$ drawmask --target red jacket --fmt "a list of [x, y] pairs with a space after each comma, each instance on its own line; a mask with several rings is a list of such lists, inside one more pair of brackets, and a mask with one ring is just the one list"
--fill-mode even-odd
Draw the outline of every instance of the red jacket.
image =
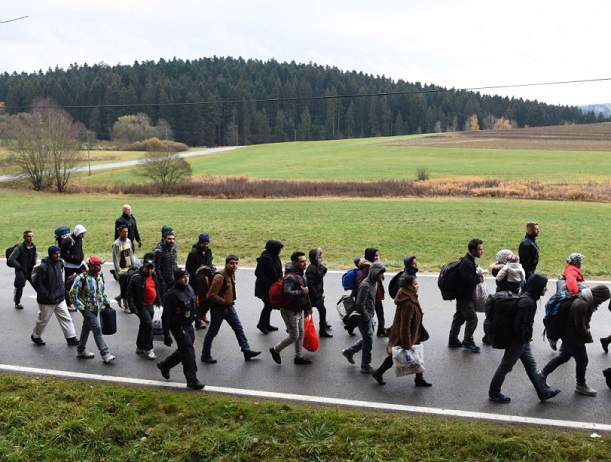
[[573, 264], [569, 264], [565, 269], [563, 276], [565, 277], [567, 289], [570, 292], [574, 295], [578, 295], [579, 293], [578, 282], [584, 282], [584, 278], [580, 270], [580, 268]]

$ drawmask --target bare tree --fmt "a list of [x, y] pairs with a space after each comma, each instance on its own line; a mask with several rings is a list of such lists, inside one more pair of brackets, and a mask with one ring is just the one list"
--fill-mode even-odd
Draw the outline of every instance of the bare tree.
[[190, 164], [176, 153], [162, 152], [147, 152], [141, 162], [142, 166], [141, 173], [144, 177], [150, 178], [159, 189], [162, 194], [169, 194], [173, 186], [177, 183], [190, 179], [192, 172]]
[[40, 99], [34, 101], [30, 112], [26, 114], [20, 114], [13, 117], [12, 132], [15, 143], [13, 150], [12, 163], [17, 166], [19, 171], [30, 183], [34, 190], [40, 190], [50, 184], [54, 184], [59, 192], [64, 192], [71, 175], [78, 167], [81, 161], [80, 152], [80, 146], [74, 124], [70, 115], [62, 109], [57, 107], [51, 99]]

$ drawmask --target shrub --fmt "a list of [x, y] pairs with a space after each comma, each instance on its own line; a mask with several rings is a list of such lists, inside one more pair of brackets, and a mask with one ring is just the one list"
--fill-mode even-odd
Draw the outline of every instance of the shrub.
[[421, 167], [417, 168], [416, 176], [416, 180], [419, 181], [424, 181], [429, 179], [430, 177], [428, 169], [425, 167]]

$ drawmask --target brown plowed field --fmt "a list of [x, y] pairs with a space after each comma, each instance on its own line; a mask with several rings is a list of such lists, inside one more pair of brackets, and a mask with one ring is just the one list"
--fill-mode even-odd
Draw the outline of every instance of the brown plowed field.
[[396, 142], [387, 143], [387, 145], [416, 146], [452, 148], [487, 149], [531, 150], [611, 152], [611, 123], [596, 123], [598, 124], [570, 125], [500, 130], [486, 130], [463, 132], [446, 133]]

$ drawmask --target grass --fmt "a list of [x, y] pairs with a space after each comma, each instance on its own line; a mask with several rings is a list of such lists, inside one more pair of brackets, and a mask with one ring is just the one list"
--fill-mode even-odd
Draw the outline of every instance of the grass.
[[421, 270], [436, 271], [446, 262], [465, 254], [467, 241], [473, 237], [483, 238], [485, 253], [480, 262], [485, 267], [492, 262], [497, 251], [505, 247], [517, 251], [527, 221], [534, 220], [540, 222], [541, 234], [539, 240], [541, 251], [539, 271], [553, 276], [563, 272], [566, 256], [575, 251], [585, 255], [584, 273], [587, 278], [610, 277], [611, 271], [608, 255], [609, 229], [607, 217], [611, 216], [611, 203], [591, 203], [482, 199], [344, 199], [230, 200], [174, 197], [130, 196], [102, 194], [62, 195], [24, 191], [0, 190], [3, 219], [10, 225], [0, 237], [0, 249], [21, 241], [21, 232], [27, 228], [33, 229], [41, 255], [52, 242], [53, 231], [57, 226], [83, 224], [88, 230], [84, 247], [87, 254], [97, 254], [109, 260], [114, 237], [113, 226], [123, 204], [128, 202], [134, 210], [144, 244], [138, 255], [152, 249], [159, 240], [161, 227], [168, 224], [175, 228], [179, 245], [179, 261], [184, 262], [188, 252], [200, 233], [208, 232], [212, 239], [212, 247], [218, 261], [228, 253], [237, 253], [244, 265], [253, 265], [268, 239], [279, 239], [285, 243], [284, 260], [295, 249], [307, 250], [320, 246], [324, 248], [327, 265], [332, 268], [350, 268], [354, 257], [361, 255], [366, 247], [378, 247], [383, 261], [392, 269], [399, 269], [406, 254], [417, 254]]
[[456, 461], [504, 460], [519, 461], [603, 461], [611, 459], [611, 445], [608, 438], [593, 439], [586, 433], [399, 414], [210, 395], [202, 393], [172, 391], [8, 374], [1, 374], [0, 379], [0, 461], [36, 460], [55, 461], [108, 460], [137, 461], [253, 461], [266, 460], [289, 461], [317, 460], [332, 461], [441, 460]]

